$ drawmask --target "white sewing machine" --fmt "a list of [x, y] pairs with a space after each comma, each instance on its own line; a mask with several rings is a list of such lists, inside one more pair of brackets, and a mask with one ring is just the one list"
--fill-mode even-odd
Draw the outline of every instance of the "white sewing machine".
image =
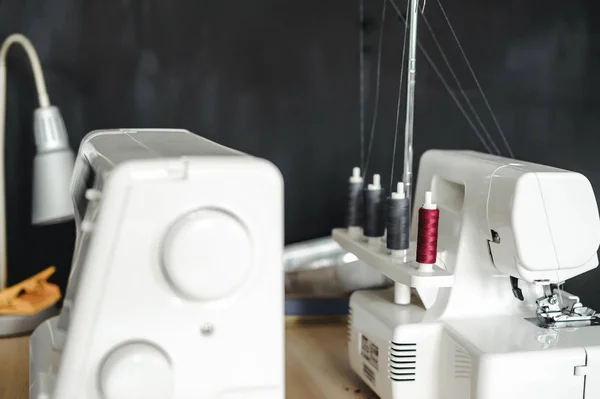
[[431, 150], [421, 157], [411, 235], [416, 238], [417, 211], [429, 189], [440, 211], [437, 262], [432, 272], [420, 271], [414, 259], [414, 242], [405, 259], [393, 259], [385, 248], [372, 249], [363, 238], [354, 236], [345, 229], [334, 229], [333, 236], [343, 247], [396, 282], [395, 291], [414, 289], [409, 303], [391, 290], [358, 291], [350, 299], [349, 355], [352, 368], [380, 397], [390, 399], [561, 399], [600, 398], [600, 326], [594, 311], [583, 306], [576, 297], [560, 289], [561, 283], [598, 266], [597, 250], [600, 244], [600, 221], [596, 199], [589, 181], [580, 174], [545, 166], [472, 152]]
[[38, 327], [31, 338], [30, 399], [187, 399], [191, 398], [240, 399], [280, 399], [284, 397], [284, 317], [282, 253], [283, 245], [283, 185], [280, 173], [272, 164], [227, 148], [183, 130], [142, 130], [99, 131], [88, 134], [82, 142], [76, 162], [72, 190], [76, 212], [77, 238], [72, 271], [61, 314]]

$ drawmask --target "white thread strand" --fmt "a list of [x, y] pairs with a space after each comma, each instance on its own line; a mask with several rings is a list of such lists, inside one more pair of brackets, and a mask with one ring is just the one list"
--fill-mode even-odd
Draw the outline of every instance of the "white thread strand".
[[422, 15], [424, 21], [427, 27], [431, 34], [435, 44], [439, 51], [458, 88], [460, 92], [479, 125], [483, 131], [497, 155], [500, 155], [500, 151], [489, 132], [483, 123], [480, 117], [474, 108], [452, 67], [435, 34], [425, 15]]
[[373, 119], [371, 127], [369, 143], [365, 165], [363, 169], [363, 182], [365, 179], [370, 161], [376, 126], [379, 104], [380, 87], [381, 67], [382, 56], [383, 38], [385, 20], [387, 5], [387, 0], [383, 0], [383, 5], [382, 9], [380, 34], [379, 37], [376, 82], [376, 88]]
[[501, 128], [499, 123], [484, 92], [474, 71], [463, 48], [453, 27], [446, 13], [440, 0], [436, 0], [444, 17], [462, 55], [478, 88], [479, 92], [480, 92], [488, 110], [489, 111], [501, 137], [511, 157], [514, 158], [513, 152], [503, 131]]
[[[492, 152], [489, 146], [481, 134], [477, 129], [470, 118], [451, 88], [444, 78], [439, 70], [433, 61], [420, 42], [418, 42], [418, 46], [431, 67], [440, 80], [470, 126], [477, 136], [481, 143], [489, 154]], [[407, 23], [406, 18], [402, 14], [402, 13], [393, 0], [389, 0], [397, 14], [402, 21], [406, 25]]]

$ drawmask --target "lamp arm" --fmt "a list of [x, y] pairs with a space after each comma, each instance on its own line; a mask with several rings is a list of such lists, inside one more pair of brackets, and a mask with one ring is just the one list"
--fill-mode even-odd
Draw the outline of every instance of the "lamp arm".
[[[4, 41], [0, 50], [0, 68], [6, 69], [6, 57], [9, 50], [13, 44], [20, 44], [25, 51], [29, 59], [33, 71], [38, 97], [40, 107], [43, 108], [50, 106], [49, 97], [47, 93], [46, 85], [40, 61], [37, 53], [34, 47], [27, 37], [21, 34], [12, 34]], [[5, 97], [6, 84], [3, 89], [4, 90], [3, 97]]]
[[7, 77], [6, 58], [8, 51], [13, 44], [20, 44], [26, 52], [30, 62], [33, 71], [40, 107], [43, 108], [50, 106], [50, 103], [42, 70], [38, 55], [34, 47], [29, 40], [23, 34], [12, 34], [4, 41], [0, 50], [0, 263], [0, 290], [4, 289], [7, 284], [7, 254], [6, 213], [5, 170], [5, 136], [6, 104]]

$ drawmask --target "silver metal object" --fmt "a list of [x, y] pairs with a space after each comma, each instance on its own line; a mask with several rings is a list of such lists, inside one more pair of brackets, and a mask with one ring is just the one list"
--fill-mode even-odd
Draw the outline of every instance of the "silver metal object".
[[403, 181], [407, 198], [412, 208], [412, 175], [413, 153], [413, 141], [414, 119], [416, 75], [416, 59], [419, 5], [419, 0], [411, 0], [410, 10], [409, 29], [409, 55], [408, 66], [407, 89], [406, 117], [405, 128], [404, 160]]
[[[284, 251], [284, 268], [286, 273], [303, 270], [314, 269], [320, 269], [326, 267], [334, 266], [341, 263], [348, 263], [343, 259], [347, 253], [329, 236], [287, 245]], [[353, 262], [356, 258], [352, 259], [348, 259]]]
[[357, 259], [356, 256], [343, 250], [330, 236], [328, 236], [286, 246], [284, 253], [285, 285], [286, 295], [290, 296], [329, 297], [337, 297], [346, 295], [358, 289], [375, 288], [388, 286], [392, 284], [386, 277]]
[[545, 287], [545, 291], [549, 294], [537, 300], [537, 316], [557, 322], [590, 321], [596, 317], [596, 311], [588, 307], [584, 307], [580, 301], [579, 297], [572, 295], [561, 290], [554, 290], [554, 292], [549, 288]]

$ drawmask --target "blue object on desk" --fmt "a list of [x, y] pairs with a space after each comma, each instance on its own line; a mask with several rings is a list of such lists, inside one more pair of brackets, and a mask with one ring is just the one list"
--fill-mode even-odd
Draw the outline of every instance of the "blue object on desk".
[[295, 316], [299, 315], [308, 316], [320, 316], [343, 315], [348, 315], [349, 298], [333, 298], [329, 299], [321, 298], [294, 298], [285, 300], [285, 316]]

